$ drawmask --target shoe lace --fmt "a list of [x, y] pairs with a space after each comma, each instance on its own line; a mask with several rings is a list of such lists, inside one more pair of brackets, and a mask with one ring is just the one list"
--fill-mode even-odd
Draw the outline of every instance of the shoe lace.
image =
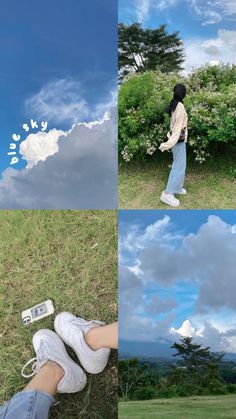
[[72, 321], [72, 322], [74, 325], [79, 326], [83, 328], [88, 328], [86, 327], [90, 325], [91, 324], [95, 324], [100, 326], [105, 325], [105, 323], [101, 321], [96, 320], [86, 321], [82, 320], [84, 319], [77, 318], [73, 320]]
[[[29, 378], [35, 375], [36, 373], [37, 368], [38, 364], [38, 361], [36, 357], [32, 358], [25, 364], [21, 370], [21, 373], [22, 377], [27, 378]], [[31, 366], [32, 372], [33, 373], [27, 374], [24, 373], [25, 369], [32, 363], [32, 368]]]
[[[44, 359], [47, 358], [47, 346], [45, 342], [41, 341], [40, 347], [39, 348], [37, 352], [37, 357], [34, 357], [32, 358], [22, 367], [21, 372], [22, 377], [26, 378], [30, 378], [35, 375], [41, 364]], [[33, 365], [31, 366], [32, 372], [29, 374], [25, 374], [24, 371], [28, 368], [31, 363]]]

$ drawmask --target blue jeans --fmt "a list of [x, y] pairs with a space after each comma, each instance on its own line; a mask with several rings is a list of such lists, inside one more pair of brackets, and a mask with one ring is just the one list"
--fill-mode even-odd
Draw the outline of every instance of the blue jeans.
[[11, 399], [0, 408], [0, 419], [47, 419], [50, 407], [54, 402], [54, 398], [47, 393], [31, 390], [27, 391], [27, 390], [18, 393]]
[[172, 148], [173, 160], [172, 167], [170, 172], [167, 184], [165, 191], [172, 194], [176, 193], [180, 193], [183, 187], [184, 183], [186, 168], [186, 143], [182, 142], [183, 143], [178, 143]]

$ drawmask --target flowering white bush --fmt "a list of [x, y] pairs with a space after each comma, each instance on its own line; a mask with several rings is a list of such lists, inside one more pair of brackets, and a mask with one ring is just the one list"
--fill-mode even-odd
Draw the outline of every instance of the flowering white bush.
[[203, 163], [210, 154], [222, 143], [235, 146], [236, 142], [236, 66], [227, 65], [219, 66], [204, 66], [194, 72], [191, 76], [184, 78], [176, 74], [164, 74], [159, 71], [149, 72], [132, 76], [120, 87], [119, 96], [119, 150], [121, 158], [128, 162], [134, 159], [145, 159], [157, 152], [159, 144], [167, 139], [166, 136], [169, 129], [169, 116], [166, 111], [169, 102], [171, 98], [174, 84], [182, 82], [186, 84], [188, 92], [184, 102], [189, 116], [189, 146], [192, 150], [196, 161]]

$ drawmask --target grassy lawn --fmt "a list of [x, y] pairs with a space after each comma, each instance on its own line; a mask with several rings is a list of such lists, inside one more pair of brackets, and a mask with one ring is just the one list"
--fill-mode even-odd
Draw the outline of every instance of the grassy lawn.
[[229, 419], [236, 418], [236, 395], [227, 395], [223, 396], [214, 396], [194, 397], [184, 398], [162, 399], [137, 402], [119, 402], [119, 418], [126, 419], [134, 418], [137, 419], [148, 419], [156, 417], [166, 419], [164, 418], [173, 419], [171, 418], [180, 419], [207, 419], [220, 418]]
[[[187, 170], [185, 186], [188, 192], [187, 196], [179, 196], [181, 203], [178, 209], [231, 209], [236, 207], [236, 184], [235, 171], [235, 156], [223, 160], [222, 158], [219, 165], [217, 159], [211, 161], [207, 164], [201, 165], [195, 162], [189, 162], [187, 166]], [[119, 171], [119, 208], [130, 209], [164, 209], [168, 207], [165, 204], [161, 203], [159, 198], [166, 184], [172, 159], [170, 154], [165, 156], [159, 155], [151, 161], [142, 163], [132, 162], [125, 165], [121, 165]]]
[[[20, 374], [23, 364], [34, 355], [31, 342], [33, 333], [42, 328], [53, 328], [54, 315], [25, 328], [21, 323], [21, 311], [49, 298], [53, 299], [57, 313], [63, 310], [70, 311], [77, 315], [90, 319], [100, 319], [110, 323], [117, 320], [117, 242], [116, 211], [0, 211], [0, 319], [1, 323], [0, 338], [0, 404], [25, 386], [25, 381]], [[101, 374], [88, 376], [88, 384], [82, 392], [72, 395], [57, 395], [57, 405], [51, 408], [50, 418], [68, 419], [73, 418], [105, 418], [117, 417], [117, 403], [116, 352], [113, 352], [106, 370]]]

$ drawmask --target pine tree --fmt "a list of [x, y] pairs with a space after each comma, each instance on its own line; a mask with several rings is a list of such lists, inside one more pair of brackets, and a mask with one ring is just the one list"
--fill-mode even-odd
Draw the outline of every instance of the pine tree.
[[[193, 343], [193, 339], [189, 337], [184, 337], [180, 339], [180, 342], [176, 342], [170, 347], [176, 350], [176, 353], [172, 356], [180, 358], [175, 369], [180, 367], [184, 370], [184, 374], [182, 374], [183, 381], [190, 383], [188, 384], [196, 385], [196, 384], [200, 385], [207, 386], [214, 380], [219, 380], [220, 377], [219, 372], [219, 364], [225, 354], [215, 353], [210, 351], [210, 347], [202, 347], [202, 345], [195, 343]], [[180, 375], [176, 374], [174, 370], [171, 377], [173, 383], [173, 377], [177, 376], [180, 377]]]

